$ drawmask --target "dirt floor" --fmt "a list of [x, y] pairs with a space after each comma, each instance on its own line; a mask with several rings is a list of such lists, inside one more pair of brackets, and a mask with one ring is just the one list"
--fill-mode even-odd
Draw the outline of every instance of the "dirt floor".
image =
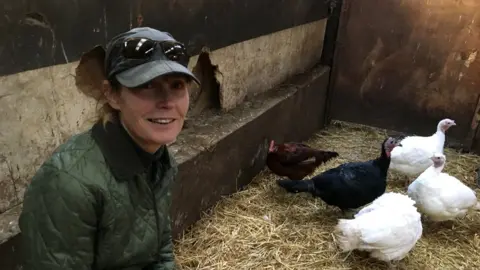
[[[244, 190], [224, 199], [198, 222], [176, 245], [176, 258], [182, 269], [367, 269], [388, 269], [387, 264], [369, 258], [368, 254], [360, 252], [341, 253], [336, 246], [332, 233], [341, 212], [335, 208], [328, 207], [320, 200], [306, 194], [288, 194], [277, 186], [274, 180], [278, 178], [266, 169], [256, 177], [250, 185]], [[471, 213], [465, 218], [446, 225], [423, 222], [423, 236], [408, 256], [397, 265], [398, 269], [480, 269], [480, 213]], [[335, 122], [326, 129], [314, 135], [306, 143], [317, 148], [337, 151], [341, 156], [317, 168], [317, 173], [349, 161], [365, 160], [375, 158], [380, 152], [381, 143], [387, 135], [386, 131], [357, 125]], [[480, 191], [475, 185], [475, 171], [480, 164], [480, 157], [468, 154], [462, 154], [446, 148], [447, 164], [444, 171], [457, 177], [476, 191], [480, 198]], [[389, 190], [405, 193], [403, 177], [389, 172]]]

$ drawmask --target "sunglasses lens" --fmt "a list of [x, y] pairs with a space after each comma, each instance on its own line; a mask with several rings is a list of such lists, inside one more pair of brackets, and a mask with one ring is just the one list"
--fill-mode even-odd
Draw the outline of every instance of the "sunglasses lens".
[[[130, 39], [124, 42], [123, 47], [123, 54], [125, 58], [134, 59], [144, 59], [149, 57], [154, 53], [156, 46], [157, 42], [153, 40], [142, 38], [137, 38], [133, 39]], [[177, 62], [184, 65], [188, 64], [188, 57], [185, 46], [179, 42], [173, 41], [165, 41], [160, 43], [163, 53], [169, 60]]]
[[185, 48], [183, 44], [176, 42], [162, 42], [161, 45], [164, 53], [166, 57], [170, 59], [172, 61], [178, 62], [182, 64], [186, 62], [188, 65], [188, 56]]
[[124, 44], [123, 53], [126, 58], [137, 59], [142, 59], [151, 56], [151, 54], [153, 54], [155, 46], [155, 42], [152, 40], [141, 38], [139, 39], [131, 39], [124, 42]]

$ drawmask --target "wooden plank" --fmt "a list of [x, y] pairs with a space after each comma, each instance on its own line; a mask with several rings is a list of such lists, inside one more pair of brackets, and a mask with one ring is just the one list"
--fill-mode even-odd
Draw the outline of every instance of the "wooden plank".
[[217, 0], [102, 0], [66, 1], [44, 0], [19, 1], [15, 0], [3, 0], [4, 4], [0, 9], [4, 15], [0, 17], [0, 68], [0, 76], [19, 72], [78, 60], [82, 52], [97, 44], [103, 44], [115, 35], [136, 26], [149, 26], [170, 32], [175, 37], [186, 44], [191, 55], [196, 55], [204, 45], [213, 50], [263, 35], [322, 19], [327, 17], [328, 7], [324, 1], [310, 0], [297, 1], [293, 0], [264, 0], [260, 1], [252, 0], [221, 1]]
[[[339, 69], [340, 64], [337, 64], [340, 58], [340, 51], [342, 51], [340, 48], [344, 43], [345, 36], [343, 30], [345, 29], [348, 22], [351, 3], [351, 1], [346, 1], [340, 0], [339, 3], [334, 12], [335, 15], [328, 20], [334, 19], [337, 21], [333, 23], [329, 22], [331, 26], [333, 24], [337, 32], [335, 36], [334, 44], [332, 47], [332, 51], [333, 53], [331, 61], [331, 72], [329, 82], [327, 95], [327, 99], [325, 105], [325, 117], [324, 121], [328, 124], [331, 122], [332, 118], [332, 108], [331, 108], [334, 97], [334, 92], [336, 88], [336, 82], [335, 78], [337, 77]], [[326, 42], [332, 43], [333, 41], [326, 39]], [[325, 52], [328, 48], [324, 48]]]
[[472, 150], [475, 152], [480, 153], [480, 143], [479, 145], [480, 139], [479, 128], [478, 128], [480, 121], [480, 94], [477, 99], [477, 103], [471, 122], [470, 130], [465, 140], [465, 146], [466, 144], [468, 150]]

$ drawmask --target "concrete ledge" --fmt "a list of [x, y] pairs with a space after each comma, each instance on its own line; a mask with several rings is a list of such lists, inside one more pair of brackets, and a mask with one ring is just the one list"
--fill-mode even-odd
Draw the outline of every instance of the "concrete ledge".
[[[199, 219], [202, 213], [224, 196], [234, 193], [250, 182], [253, 177], [263, 169], [269, 140], [303, 140], [324, 126], [325, 103], [329, 76], [329, 67], [319, 66], [307, 73], [296, 76], [284, 84], [263, 94], [250, 98], [229, 113], [218, 113], [209, 112], [189, 120], [189, 125], [175, 143], [170, 146], [179, 163], [179, 176], [173, 192], [174, 201], [172, 211], [174, 236], [178, 237]], [[21, 205], [1, 215], [0, 220], [0, 234], [5, 240], [0, 239], [0, 270], [21, 269], [21, 255], [19, 251], [19, 233], [17, 221]]]

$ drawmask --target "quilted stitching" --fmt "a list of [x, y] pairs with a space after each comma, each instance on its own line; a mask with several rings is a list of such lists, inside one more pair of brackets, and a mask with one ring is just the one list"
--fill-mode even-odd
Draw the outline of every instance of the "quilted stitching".
[[[156, 200], [161, 222], [169, 222], [161, 225], [161, 243], [157, 243], [157, 225], [152, 202], [144, 190], [148, 182], [145, 176], [137, 179], [140, 185], [131, 181], [116, 181], [108, 169], [101, 153], [88, 132], [70, 138], [68, 142], [57, 149], [52, 156], [39, 170], [26, 191], [23, 210], [19, 222], [27, 258], [24, 269], [48, 270], [123, 268], [141, 269], [157, 259], [159, 247], [166, 244], [171, 244], [170, 233], [169, 207], [171, 198], [169, 194], [171, 179], [164, 179], [165, 183], [156, 194], [164, 194]], [[166, 254], [160, 258], [173, 262], [173, 254]], [[176, 174], [176, 167], [166, 174], [172, 177]], [[96, 234], [98, 238], [97, 248], [92, 240]], [[97, 235], [97, 223], [100, 229]], [[104, 211], [97, 211], [100, 207]]]

